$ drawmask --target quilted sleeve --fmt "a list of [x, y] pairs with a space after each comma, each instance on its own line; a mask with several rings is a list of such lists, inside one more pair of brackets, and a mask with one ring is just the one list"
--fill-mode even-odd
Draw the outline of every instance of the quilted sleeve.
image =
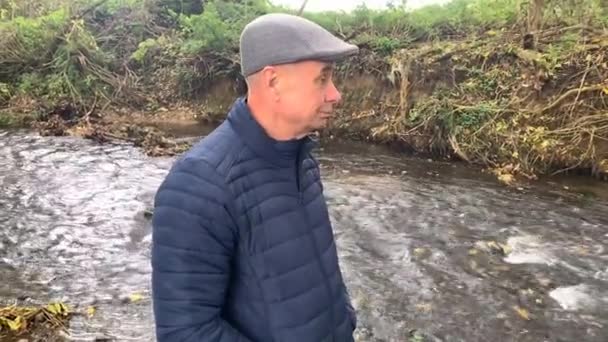
[[231, 259], [235, 250], [237, 232], [227, 208], [230, 197], [223, 180], [209, 164], [200, 159], [184, 159], [177, 163], [160, 186], [155, 197], [153, 221], [152, 244], [152, 294], [157, 338], [158, 342], [203, 342], [244, 342], [250, 341], [220, 316], [229, 285]]

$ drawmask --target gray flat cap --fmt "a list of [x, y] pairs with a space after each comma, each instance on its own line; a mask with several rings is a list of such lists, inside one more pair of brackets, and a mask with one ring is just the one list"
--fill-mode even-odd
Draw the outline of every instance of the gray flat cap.
[[298, 16], [280, 13], [273, 13], [260, 16], [246, 25], [240, 37], [241, 73], [246, 77], [268, 66], [296, 62], [306, 60], [317, 60], [331, 62], [337, 61], [354, 54], [358, 53], [359, 49], [356, 45], [349, 44], [335, 36], [319, 25], [309, 20]]

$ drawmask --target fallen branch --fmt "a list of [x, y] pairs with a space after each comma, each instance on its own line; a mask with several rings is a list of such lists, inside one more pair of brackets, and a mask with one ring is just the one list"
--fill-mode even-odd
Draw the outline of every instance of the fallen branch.
[[559, 98], [549, 105], [541, 109], [540, 113], [545, 113], [555, 108], [561, 104], [564, 100], [573, 95], [588, 92], [604, 90], [603, 89], [608, 86], [601, 84], [596, 84], [598, 85], [589, 86], [581, 88], [572, 89], [563, 94]]
[[470, 163], [470, 158], [463, 152], [458, 143], [455, 136], [453, 135], [454, 134], [450, 135], [448, 139], [453, 150], [456, 154], [457, 155], [463, 160]]
[[525, 50], [521, 48], [517, 47], [519, 48], [515, 49], [515, 54], [516, 54], [518, 58], [531, 62], [537, 62], [541, 60], [542, 56], [542, 54], [536, 51], [530, 50]]

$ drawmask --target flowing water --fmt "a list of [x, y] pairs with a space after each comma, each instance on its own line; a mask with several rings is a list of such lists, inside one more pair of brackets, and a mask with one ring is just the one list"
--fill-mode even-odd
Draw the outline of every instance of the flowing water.
[[[608, 201], [588, 193], [608, 194], [606, 183], [585, 182], [588, 194], [579, 200], [563, 189], [565, 183], [540, 183], [518, 190], [499, 186], [487, 175], [457, 165], [396, 156], [380, 148], [356, 144], [329, 143], [318, 152], [345, 279], [359, 315], [358, 341], [608, 341]], [[42, 137], [29, 132], [0, 132], [0, 302], [18, 300], [22, 303], [61, 300], [82, 311], [92, 304], [97, 310], [91, 318], [78, 316], [70, 323], [71, 340], [154, 341], [154, 333], [149, 288], [150, 268], [150, 223], [144, 212], [151, 207], [154, 194], [172, 162], [172, 158], [150, 158], [128, 145], [102, 145], [72, 137]], [[128, 297], [134, 293], [144, 298], [132, 303]]]

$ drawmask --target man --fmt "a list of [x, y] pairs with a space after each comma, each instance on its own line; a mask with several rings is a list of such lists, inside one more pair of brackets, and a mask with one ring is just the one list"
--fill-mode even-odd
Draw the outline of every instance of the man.
[[317, 163], [311, 156], [312, 141], [308, 134], [325, 126], [341, 96], [332, 80], [333, 63], [358, 51], [357, 47], [340, 40], [316, 24], [299, 17], [282, 14], [269, 14], [258, 18], [246, 26], [241, 35], [241, 67], [248, 84], [247, 98], [237, 99], [224, 122], [177, 161], [157, 192], [153, 222], [152, 279], [154, 309], [158, 341], [227, 342], [346, 342], [353, 341], [356, 317], [343, 281]]

